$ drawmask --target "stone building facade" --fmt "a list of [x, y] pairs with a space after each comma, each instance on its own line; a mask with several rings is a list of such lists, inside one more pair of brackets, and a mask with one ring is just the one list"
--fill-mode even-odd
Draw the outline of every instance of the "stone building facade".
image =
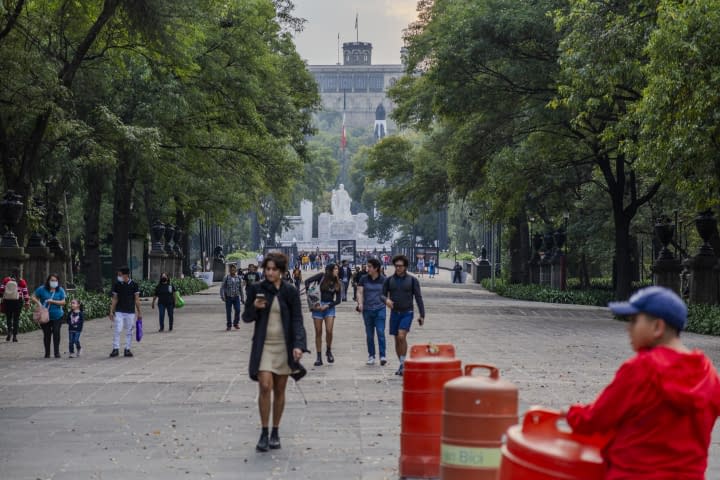
[[395, 130], [395, 125], [390, 116], [395, 106], [386, 96], [387, 90], [405, 73], [403, 64], [391, 65], [372, 65], [372, 44], [365, 42], [348, 42], [343, 44], [343, 64], [329, 65], [311, 65], [307, 68], [313, 74], [318, 85], [324, 111], [345, 113], [345, 123], [347, 127], [366, 127], [374, 130], [377, 108], [381, 106], [387, 116], [387, 129], [391, 132]]

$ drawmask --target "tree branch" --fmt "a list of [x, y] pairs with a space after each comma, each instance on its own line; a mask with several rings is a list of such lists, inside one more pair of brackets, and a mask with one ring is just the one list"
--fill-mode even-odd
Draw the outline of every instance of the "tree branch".
[[24, 5], [25, 0], [19, 0], [15, 7], [14, 11], [11, 14], [7, 15], [7, 23], [3, 29], [0, 33], [0, 42], [6, 36], [8, 35], [15, 25]]

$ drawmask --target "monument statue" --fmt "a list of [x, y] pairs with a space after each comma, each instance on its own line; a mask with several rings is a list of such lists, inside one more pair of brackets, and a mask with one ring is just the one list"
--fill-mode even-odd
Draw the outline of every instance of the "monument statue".
[[351, 198], [345, 189], [343, 184], [340, 184], [338, 189], [332, 191], [331, 201], [332, 213], [336, 220], [348, 220], [352, 219], [351, 208]]

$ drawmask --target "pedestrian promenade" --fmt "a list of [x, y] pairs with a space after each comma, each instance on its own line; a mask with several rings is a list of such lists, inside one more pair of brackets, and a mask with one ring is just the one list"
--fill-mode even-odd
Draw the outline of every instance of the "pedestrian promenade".
[[[393, 374], [398, 365], [389, 336], [387, 366], [368, 366], [363, 323], [352, 302], [339, 305], [333, 349], [336, 364], [313, 368], [314, 352], [302, 360], [310, 373], [296, 386], [289, 382], [286, 409], [280, 431], [283, 449], [259, 454], [254, 449], [259, 433], [255, 383], [246, 375], [253, 326], [242, 324], [240, 330], [225, 331], [224, 307], [216, 286], [198, 295], [186, 297], [186, 307], [176, 312], [175, 331], [158, 333], [157, 310], [151, 310], [149, 301], [143, 301], [145, 339], [133, 346], [134, 358], [110, 358], [112, 331], [107, 317], [86, 322], [81, 341], [83, 346], [81, 358], [44, 359], [41, 332], [20, 335], [18, 343], [0, 343], [0, 480], [251, 479], [397, 479], [398, 466], [402, 378]], [[504, 377], [519, 386], [522, 412], [535, 403], [559, 409], [577, 401], [589, 401], [609, 382], [620, 363], [632, 354], [623, 323], [611, 319], [607, 309], [514, 301], [498, 297], [473, 284], [451, 285], [449, 272], [443, 271], [436, 279], [421, 278], [427, 313], [425, 327], [413, 326], [408, 343], [453, 343], [462, 362], [494, 363]], [[704, 350], [720, 366], [720, 338], [683, 334], [686, 345]], [[720, 480], [720, 428], [715, 428], [707, 480]], [[310, 315], [305, 315], [309, 348], [315, 350]], [[63, 350], [67, 352], [67, 328], [63, 327]]]

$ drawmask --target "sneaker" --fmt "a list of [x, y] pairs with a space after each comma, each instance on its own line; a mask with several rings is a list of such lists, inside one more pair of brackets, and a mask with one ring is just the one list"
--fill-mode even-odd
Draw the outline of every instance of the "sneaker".
[[125, 349], [124, 352], [124, 357], [132, 357], [134, 356], [130, 349]]
[[109, 357], [117, 357], [119, 354], [119, 350], [117, 349], [113, 349], [110, 354]]
[[239, 329], [239, 327], [240, 329], [239, 324], [235, 324], [233, 325], [235, 329]]
[[79, 346], [77, 350], [76, 357], [80, 358], [78, 357], [80, 357], [81, 348]]
[[160, 332], [164, 332], [164, 328], [161, 328], [157, 331]]
[[74, 358], [74, 354], [75, 356], [74, 352], [69, 352], [68, 357], [69, 358]]
[[395, 373], [395, 375], [402, 376], [403, 376], [403, 364], [400, 364], [399, 368], [398, 369]]
[[231, 331], [231, 327], [229, 325], [226, 329], [226, 331]]
[[369, 356], [367, 361], [366, 364], [367, 365], [374, 365], [375, 363], [375, 357], [373, 356]]
[[385, 357], [381, 357], [380, 360], [380, 364], [381, 366], [385, 366], [387, 363], [387, 361]]

